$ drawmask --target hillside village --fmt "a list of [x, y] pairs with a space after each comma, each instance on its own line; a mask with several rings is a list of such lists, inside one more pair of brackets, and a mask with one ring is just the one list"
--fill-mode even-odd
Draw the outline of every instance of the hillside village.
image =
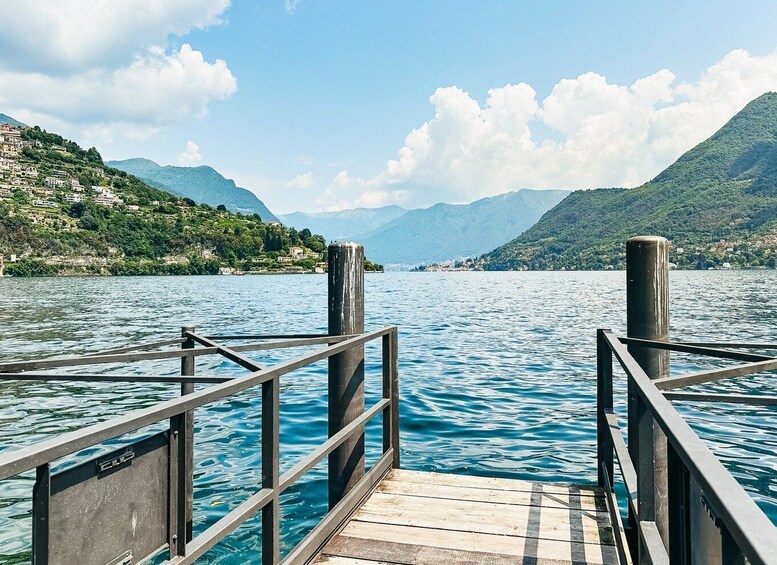
[[[39, 129], [0, 123], [0, 274], [19, 276], [69, 274], [208, 274], [323, 273], [326, 269], [326, 240], [306, 229], [287, 228], [277, 221], [265, 222], [256, 214], [246, 215], [231, 213], [223, 206], [212, 207], [153, 188], [127, 173], [105, 166], [99, 153], [94, 149], [84, 150], [74, 143]], [[368, 269], [379, 270], [377, 265], [368, 262]]]

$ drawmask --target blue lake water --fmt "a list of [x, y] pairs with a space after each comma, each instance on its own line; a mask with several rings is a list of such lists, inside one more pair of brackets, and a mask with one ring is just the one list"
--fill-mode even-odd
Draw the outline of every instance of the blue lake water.
[[[404, 468], [546, 480], [595, 482], [595, 329], [605, 327], [625, 332], [625, 276], [624, 272], [572, 273], [391, 273], [366, 276], [367, 329], [396, 324], [400, 330], [401, 445]], [[204, 333], [285, 333], [326, 331], [326, 277], [298, 276], [0, 279], [0, 360], [31, 358], [37, 352], [74, 354], [179, 335], [181, 325], [193, 325]], [[671, 272], [672, 337], [679, 340], [777, 341], [777, 273], [767, 271]], [[195, 478], [195, 532], [203, 530], [260, 487], [260, 395], [258, 389], [196, 411]], [[178, 385], [11, 382], [0, 385], [0, 450], [13, 449], [177, 395]], [[777, 409], [676, 403], [692, 425], [773, 520], [777, 522]], [[326, 361], [283, 377], [281, 388], [281, 471], [326, 439]], [[0, 563], [27, 562], [30, 558], [32, 473], [0, 483]], [[324, 463], [282, 496], [283, 545], [288, 551], [326, 512], [326, 468]], [[244, 563], [259, 549], [260, 520], [257, 515], [208, 554], [205, 563]], [[775, 388], [769, 374], [694, 389], [773, 394]], [[380, 396], [380, 352], [378, 344], [367, 348], [367, 401], [369, 405]], [[234, 364], [214, 357], [198, 357], [198, 374], [243, 374]], [[178, 361], [133, 364], [131, 370], [140, 374], [177, 374]], [[717, 366], [719, 362], [673, 355], [673, 372]], [[367, 429], [368, 448], [373, 462], [380, 444], [379, 425]], [[251, 355], [259, 361], [274, 362], [311, 349]], [[81, 454], [89, 456], [132, 439], [134, 435]], [[127, 374], [127, 367], [97, 366], [101, 371]], [[624, 400], [621, 374], [616, 402], [622, 411]]]

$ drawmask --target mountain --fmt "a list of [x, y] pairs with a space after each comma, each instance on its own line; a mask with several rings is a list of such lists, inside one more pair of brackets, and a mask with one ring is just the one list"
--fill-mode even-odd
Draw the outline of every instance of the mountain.
[[263, 221], [280, 221], [255, 194], [248, 190], [237, 186], [233, 180], [227, 179], [209, 166], [187, 167], [169, 166], [161, 166], [153, 161], [140, 158], [118, 161], [108, 161], [108, 165], [131, 174], [143, 180], [152, 186], [180, 196], [189, 198], [198, 203], [205, 203], [215, 207], [222, 203], [230, 211], [248, 214], [258, 213]]
[[314, 213], [296, 212], [280, 216], [284, 224], [298, 228], [307, 227], [313, 231], [322, 234], [328, 240], [342, 240], [356, 238], [377, 228], [405, 214], [408, 210], [399, 206], [393, 205], [379, 208], [358, 208], [334, 212]]
[[767, 93], [751, 102], [711, 137], [686, 153], [652, 180], [635, 189], [603, 189], [574, 192], [544, 216], [538, 223], [515, 239], [480, 258], [476, 264], [486, 269], [594, 269], [622, 267], [625, 259], [625, 241], [630, 237], [643, 234], [664, 236], [673, 242], [670, 261], [682, 268], [741, 267], [775, 266], [777, 262], [777, 93]]
[[11, 117], [7, 115], [0, 113], [0, 124], [6, 124], [11, 125], [17, 127], [26, 127], [26, 125]]
[[521, 190], [479, 200], [466, 205], [438, 204], [429, 208], [412, 210], [373, 231], [358, 238], [372, 258], [382, 263], [410, 265], [477, 256], [514, 237], [533, 225], [542, 215], [570, 193], [564, 190]]
[[[86, 150], [58, 135], [38, 129], [5, 126], [3, 156], [0, 160], [0, 253], [18, 260], [5, 262], [6, 274], [17, 276], [37, 276], [67, 274], [216, 274], [222, 268], [261, 272], [309, 272], [317, 267], [326, 251], [325, 239], [305, 229], [299, 231], [266, 222], [256, 214], [246, 215], [213, 208], [153, 187], [125, 171], [105, 166], [96, 148]], [[366, 268], [379, 268], [367, 261]]]

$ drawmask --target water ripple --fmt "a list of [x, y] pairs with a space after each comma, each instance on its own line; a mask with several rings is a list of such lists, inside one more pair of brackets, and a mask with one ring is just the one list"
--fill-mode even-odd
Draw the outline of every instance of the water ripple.
[[[392, 323], [400, 326], [401, 432], [403, 466], [416, 469], [575, 482], [595, 482], [595, 328], [608, 327], [622, 333], [625, 327], [625, 274], [611, 273], [391, 273], [367, 277], [367, 326], [373, 328]], [[326, 331], [325, 277], [162, 277], [158, 278], [0, 279], [0, 360], [23, 359], [58, 349], [75, 354], [129, 343], [177, 336], [181, 325], [193, 325], [209, 333], [285, 333]], [[257, 390], [196, 410], [195, 479], [195, 532], [202, 531], [260, 488], [261, 400]], [[176, 396], [177, 385], [163, 385], [8, 382], [0, 386], [0, 450], [16, 448]], [[776, 341], [777, 304], [772, 300], [777, 276], [772, 272], [672, 272], [672, 335], [686, 339]], [[678, 409], [771, 518], [777, 520], [777, 416], [774, 409], [677, 403]], [[281, 401], [281, 466], [284, 471], [326, 438], [326, 361], [283, 377]], [[30, 561], [32, 472], [0, 484], [0, 563]], [[326, 513], [326, 466], [324, 462], [282, 496], [282, 541], [287, 551]], [[260, 548], [260, 520], [256, 516], [207, 555], [207, 563], [243, 563]], [[774, 394], [769, 374], [734, 380], [731, 385], [703, 385], [689, 390], [727, 390], [744, 394]], [[367, 403], [376, 401], [380, 393], [379, 345], [367, 347]], [[126, 368], [102, 365], [99, 370], [118, 373], [176, 374], [178, 362], [145, 362]], [[161, 425], [113, 440], [56, 463], [57, 469], [161, 429]], [[233, 365], [219, 358], [197, 358], [198, 374], [244, 374]], [[725, 362], [674, 355], [673, 372], [724, 366]], [[380, 422], [367, 426], [368, 461], [379, 457]], [[302, 350], [252, 353], [252, 358], [271, 364], [291, 357]], [[625, 389], [618, 371], [616, 410], [623, 419]]]

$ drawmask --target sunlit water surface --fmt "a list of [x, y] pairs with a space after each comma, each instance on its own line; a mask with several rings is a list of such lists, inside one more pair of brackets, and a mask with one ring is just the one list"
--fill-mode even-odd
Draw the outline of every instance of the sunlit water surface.
[[[401, 447], [403, 468], [556, 481], [595, 482], [595, 329], [606, 326], [622, 333], [625, 327], [625, 273], [472, 273], [390, 273], [366, 276], [367, 329], [393, 324], [400, 327]], [[74, 354], [180, 335], [180, 326], [191, 324], [205, 334], [326, 332], [326, 279], [322, 276], [0, 279], [0, 360], [25, 359], [58, 351]], [[204, 530], [260, 487], [260, 394], [252, 389], [231, 400], [196, 410], [194, 533]], [[176, 396], [178, 385], [10, 382], [0, 385], [0, 450], [13, 449]], [[673, 272], [671, 276], [672, 336], [689, 340], [777, 341], [777, 272]], [[676, 403], [691, 424], [773, 520], [777, 521], [777, 409]], [[283, 377], [281, 403], [281, 465], [283, 471], [326, 438], [326, 361]], [[0, 563], [30, 561], [32, 473], [0, 483]], [[282, 496], [282, 543], [287, 552], [326, 512], [326, 467], [324, 462]], [[207, 555], [206, 562], [232, 564], [256, 560], [261, 520], [256, 516]], [[372, 404], [380, 394], [380, 346], [367, 347], [367, 403]], [[130, 367], [98, 366], [97, 370], [117, 373], [176, 374], [179, 367], [175, 361], [134, 364]], [[775, 393], [767, 375], [739, 379], [724, 387], [729, 391], [754, 394]], [[239, 374], [243, 371], [226, 360], [198, 357], [198, 374]], [[718, 366], [717, 362], [677, 355], [672, 358], [674, 372]], [[380, 427], [370, 426], [366, 435], [371, 462], [380, 446]], [[298, 350], [253, 357], [272, 363], [309, 350]], [[139, 434], [78, 454], [88, 457], [126, 442]], [[620, 374], [616, 401], [623, 412], [623, 382]], [[718, 390], [720, 383], [690, 390]]]

